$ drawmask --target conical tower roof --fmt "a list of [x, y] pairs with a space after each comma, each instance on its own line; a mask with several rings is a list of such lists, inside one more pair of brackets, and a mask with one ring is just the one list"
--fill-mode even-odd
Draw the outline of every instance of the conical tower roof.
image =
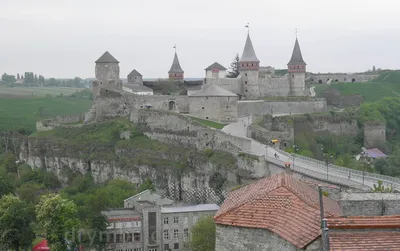
[[94, 62], [97, 63], [119, 63], [119, 61], [114, 58], [107, 50], [99, 59]]
[[245, 45], [242, 56], [241, 57], [240, 62], [259, 62], [259, 61], [255, 53], [251, 39], [249, 34], [248, 32]]
[[288, 64], [289, 65], [306, 65], [302, 57], [302, 55], [299, 44], [297, 37], [295, 43], [294, 48], [292, 54], [292, 56]]
[[172, 65], [168, 73], [184, 73], [184, 72], [181, 67], [179, 61], [176, 51], [175, 53]]

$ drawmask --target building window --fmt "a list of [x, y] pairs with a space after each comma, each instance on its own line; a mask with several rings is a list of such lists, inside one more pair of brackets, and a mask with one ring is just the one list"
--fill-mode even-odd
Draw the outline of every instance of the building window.
[[[188, 216], [184, 217], [184, 224], [188, 224], [188, 217], [186, 217]], [[207, 134], [206, 133], [206, 135], [207, 135]]]
[[133, 226], [136, 227], [140, 227], [141, 225], [141, 221], [135, 221], [134, 223], [133, 221]]
[[141, 234], [139, 233], [134, 233], [134, 241], [140, 241], [141, 239]]
[[204, 107], [201, 108], [204, 110]]
[[226, 106], [226, 108], [229, 108], [229, 106]]
[[123, 228], [123, 223], [122, 222], [119, 222], [115, 223], [115, 228]]
[[169, 250], [169, 244], [164, 244], [164, 250]]
[[196, 224], [198, 219], [198, 216], [193, 216], [193, 223]]
[[173, 235], [174, 239], [178, 239], [179, 235], [179, 230], [178, 229], [174, 229], [173, 233], [174, 237]]
[[248, 90], [244, 90], [247, 92], [248, 92]]
[[245, 73], [245, 76], [247, 76], [247, 73]]
[[184, 230], [184, 238], [188, 238], [189, 232], [188, 234], [188, 230], [186, 227]]
[[120, 243], [123, 242], [123, 234], [116, 234], [116, 243]]
[[125, 236], [125, 242], [132, 242], [133, 241], [133, 237], [132, 233], [126, 233]]
[[209, 117], [206, 117], [206, 119], [209, 119]]
[[152, 248], [154, 249], [148, 249], [148, 251], [157, 251], [157, 248]]
[[164, 236], [164, 240], [169, 240], [169, 231], [168, 230], [164, 230], [163, 235]]
[[169, 224], [169, 218], [168, 217], [164, 217], [163, 220], [164, 225], [165, 224]]
[[245, 81], [245, 84], [247, 84], [247, 81]]
[[174, 219], [174, 223], [179, 223], [179, 217], [175, 216]]
[[114, 233], [110, 233], [108, 236], [108, 238], [107, 242], [109, 243], [113, 243], [114, 241]]
[[174, 249], [179, 249], [179, 243], [174, 243]]

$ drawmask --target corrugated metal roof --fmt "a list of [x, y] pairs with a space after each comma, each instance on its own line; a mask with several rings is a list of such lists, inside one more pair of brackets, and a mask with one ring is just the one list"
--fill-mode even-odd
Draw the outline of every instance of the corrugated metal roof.
[[161, 213], [170, 213], [189, 212], [210, 211], [217, 211], [219, 210], [219, 206], [215, 204], [197, 204], [199, 205], [194, 205], [175, 207], [162, 207], [161, 209]]

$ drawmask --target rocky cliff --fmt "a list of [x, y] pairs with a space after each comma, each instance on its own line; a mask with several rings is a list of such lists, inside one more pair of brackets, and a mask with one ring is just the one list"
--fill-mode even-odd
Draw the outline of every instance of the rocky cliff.
[[[137, 184], [141, 184], [149, 177], [159, 191], [175, 199], [192, 202], [207, 201], [217, 202], [222, 199], [225, 193], [234, 187], [265, 176], [269, 175], [269, 171], [263, 159], [243, 153], [236, 155], [212, 149], [200, 150], [169, 145], [158, 141], [150, 139], [142, 134], [139, 128], [125, 119], [121, 119], [80, 127], [66, 129], [62, 128], [36, 133], [28, 138], [22, 147], [21, 158], [34, 168], [43, 168], [54, 173], [64, 184], [72, 180], [76, 175], [90, 172], [96, 182], [103, 182], [113, 179], [125, 179]], [[121, 140], [121, 131], [123, 136]]]

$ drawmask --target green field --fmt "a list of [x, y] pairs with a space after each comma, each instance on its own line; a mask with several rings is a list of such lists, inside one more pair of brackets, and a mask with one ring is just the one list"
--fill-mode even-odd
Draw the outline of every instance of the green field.
[[48, 95], [55, 96], [62, 94], [65, 96], [69, 96], [77, 91], [82, 91], [83, 89], [82, 88], [56, 87], [0, 87], [0, 98], [7, 97], [8, 95], [25, 96], [44, 96]]
[[21, 98], [3, 97], [0, 96], [0, 129], [25, 129], [31, 131], [35, 131], [36, 123], [39, 120], [46, 118], [62, 115], [70, 115], [77, 114], [88, 111], [92, 104], [91, 100], [87, 99], [67, 97], [43, 97]]
[[339, 90], [342, 95], [357, 94], [362, 95], [364, 102], [372, 102], [377, 101], [385, 97], [400, 97], [400, 71], [387, 71], [380, 74], [379, 78], [375, 80], [370, 82], [358, 83], [334, 83], [328, 86], [326, 85], [320, 85], [315, 88], [315, 90], [317, 97], [321, 97], [322, 92], [329, 87]]
[[188, 116], [189, 117], [193, 120], [198, 122], [206, 126], [207, 126], [218, 129], [222, 129], [225, 125], [220, 123], [208, 120], [201, 119], [196, 117]]

